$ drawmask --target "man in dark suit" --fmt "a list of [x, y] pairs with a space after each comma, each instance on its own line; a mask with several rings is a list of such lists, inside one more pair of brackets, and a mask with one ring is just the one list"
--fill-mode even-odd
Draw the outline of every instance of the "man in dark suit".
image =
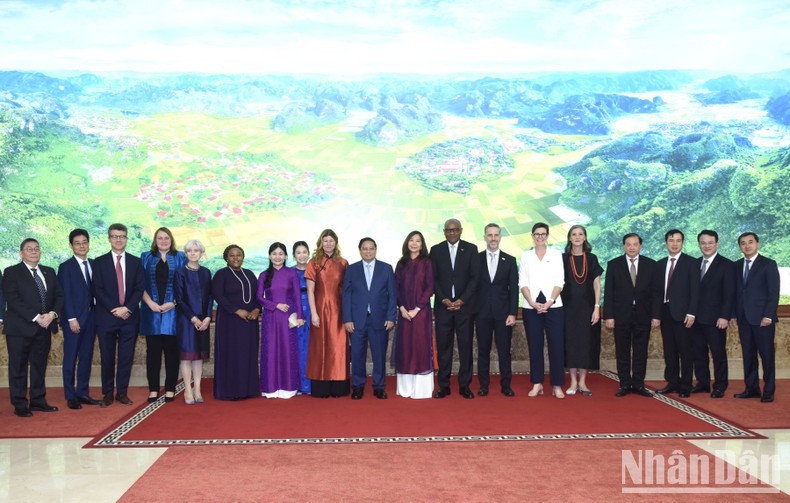
[[[775, 329], [778, 319], [777, 314], [780, 291], [780, 278], [777, 263], [773, 260], [758, 253], [760, 245], [758, 236], [752, 232], [747, 232], [740, 235], [738, 241], [743, 257], [735, 263], [736, 297], [730, 326], [738, 326], [743, 356], [745, 388], [743, 392], [735, 394], [735, 398], [761, 398], [761, 402], [773, 402], [775, 390]], [[758, 353], [762, 362], [764, 387], [761, 395], [758, 374]]]
[[3, 328], [4, 322], [5, 304], [5, 300], [2, 289], [2, 271], [0, 271], [0, 332]]
[[[128, 230], [123, 224], [115, 223], [109, 227], [108, 237], [112, 250], [106, 254], [96, 258], [94, 262], [93, 281], [96, 304], [96, 322], [101, 358], [102, 396], [101, 407], [108, 407], [114, 402], [113, 391], [117, 391], [114, 398], [124, 405], [133, 405], [127, 394], [139, 324], [139, 304], [145, 288], [143, 268], [139, 258], [126, 252]], [[116, 347], [118, 359], [116, 373]]]
[[373, 365], [373, 389], [375, 398], [386, 399], [387, 395], [385, 389], [386, 355], [388, 343], [388, 333], [394, 328], [397, 313], [396, 290], [394, 273], [391, 265], [376, 259], [377, 244], [371, 237], [366, 237], [359, 241], [359, 249], [362, 260], [350, 265], [344, 274], [342, 305], [345, 328], [351, 338], [352, 368], [352, 399], [358, 400], [363, 397], [366, 378], [366, 360], [369, 342]]
[[[711, 393], [711, 398], [722, 398], [728, 386], [728, 364], [726, 346], [728, 320], [731, 315], [734, 297], [735, 282], [734, 277], [734, 263], [718, 253], [718, 234], [712, 230], [702, 230], [698, 236], [698, 244], [702, 253], [697, 263], [700, 281], [699, 295], [696, 320], [692, 332], [692, 344], [695, 374], [697, 378], [697, 384], [691, 389], [691, 393]], [[714, 380], [712, 392], [708, 352], [710, 348], [714, 367]]]
[[488, 393], [490, 378], [490, 355], [492, 347], [492, 338], [496, 341], [502, 392], [505, 396], [512, 397], [514, 393], [511, 387], [512, 372], [511, 365], [511, 348], [512, 328], [515, 324], [518, 307], [518, 269], [515, 257], [500, 250], [499, 245], [501, 238], [500, 226], [491, 222], [483, 229], [487, 249], [479, 253], [479, 272], [476, 299], [477, 312], [475, 320], [476, 334], [478, 346], [478, 378], [480, 385], [478, 395], [485, 397]]
[[641, 236], [635, 233], [629, 233], [622, 238], [625, 254], [609, 261], [606, 268], [604, 296], [604, 322], [606, 327], [614, 332], [617, 368], [620, 386], [615, 395], [621, 397], [633, 392], [648, 397], [653, 395], [644, 386], [648, 353], [648, 345], [651, 328], [651, 319], [658, 317], [658, 311], [654, 312], [655, 304], [653, 300], [653, 281], [656, 261], [640, 254], [643, 242]]
[[[21, 263], [6, 268], [2, 286], [7, 305], [4, 328], [8, 351], [9, 392], [15, 415], [22, 417], [32, 417], [32, 411], [53, 412], [59, 410], [46, 402], [45, 374], [51, 343], [51, 333], [57, 333], [57, 314], [63, 306], [63, 294], [53, 269], [39, 264], [40, 258], [40, 247], [38, 241], [28, 237], [21, 243], [20, 250]], [[28, 371], [30, 394], [28, 401]]]
[[683, 252], [684, 236], [680, 230], [672, 229], [665, 234], [665, 243], [669, 256], [657, 261], [656, 276], [653, 287], [655, 291], [654, 299], [661, 314], [659, 320], [661, 328], [665, 366], [664, 377], [668, 384], [656, 392], [660, 394], [677, 392], [681, 398], [689, 398], [692, 386], [693, 361], [691, 328], [695, 322], [698, 300], [699, 284], [699, 271], [696, 260]]
[[88, 231], [81, 229], [74, 229], [68, 237], [74, 256], [61, 264], [58, 269], [58, 279], [64, 291], [64, 304], [60, 319], [64, 335], [64, 353], [62, 369], [65, 398], [70, 409], [81, 409], [83, 405], [98, 405], [99, 401], [89, 396], [89, 384], [96, 333], [92, 279], [93, 260], [86, 257], [90, 247]]
[[451, 393], [450, 378], [452, 367], [455, 337], [458, 341], [459, 365], [458, 379], [461, 396], [468, 399], [475, 398], [469, 387], [472, 375], [473, 355], [473, 322], [474, 304], [480, 266], [477, 247], [473, 244], [460, 239], [463, 228], [457, 219], [448, 219], [444, 225], [444, 233], [446, 240], [432, 247], [429, 253], [433, 268], [435, 297], [434, 301], [436, 341], [439, 367], [438, 372], [438, 391], [433, 395], [437, 398], [443, 398]]

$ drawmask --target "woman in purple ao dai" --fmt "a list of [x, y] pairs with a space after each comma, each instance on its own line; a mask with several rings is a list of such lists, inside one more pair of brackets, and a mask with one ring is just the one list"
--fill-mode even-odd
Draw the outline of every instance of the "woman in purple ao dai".
[[269, 247], [269, 267], [259, 276], [257, 297], [262, 308], [260, 367], [261, 395], [267, 398], [289, 398], [296, 395], [300, 387], [299, 349], [296, 328], [304, 324], [298, 275], [295, 270], [285, 267], [287, 252], [284, 244], [277, 242]]

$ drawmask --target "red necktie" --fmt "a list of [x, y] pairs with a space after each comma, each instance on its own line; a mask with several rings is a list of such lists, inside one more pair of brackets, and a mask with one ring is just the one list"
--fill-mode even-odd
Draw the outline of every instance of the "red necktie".
[[118, 255], [115, 269], [116, 273], [116, 277], [118, 286], [118, 290], [119, 306], [124, 305], [125, 297], [125, 293], [123, 271], [121, 265], [121, 255]]

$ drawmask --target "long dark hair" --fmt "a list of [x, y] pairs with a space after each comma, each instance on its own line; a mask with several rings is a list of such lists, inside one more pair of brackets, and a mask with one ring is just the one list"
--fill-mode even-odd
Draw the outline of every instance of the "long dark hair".
[[304, 246], [307, 250], [309, 256], [309, 250], [310, 252], [309, 245], [304, 241], [298, 241], [293, 244], [292, 251], [292, 255], [296, 256], [295, 255], [296, 251], [299, 246]]
[[428, 257], [428, 251], [425, 239], [422, 233], [418, 230], [414, 230], [409, 233], [403, 243], [402, 248], [402, 256], [398, 263], [405, 266], [411, 259], [411, 254], [408, 245], [409, 241], [416, 235], [420, 237], [422, 243], [418, 258], [423, 259]]
[[[273, 263], [270, 258], [268, 267], [265, 272], [266, 276], [264, 283], [264, 287], [268, 288], [271, 286], [274, 275], [276, 273], [276, 269], [274, 269]], [[287, 260], [288, 255], [286, 246], [282, 243], [278, 242], [274, 242], [269, 248], [269, 256], [274, 251], [279, 248], [284, 252]]]

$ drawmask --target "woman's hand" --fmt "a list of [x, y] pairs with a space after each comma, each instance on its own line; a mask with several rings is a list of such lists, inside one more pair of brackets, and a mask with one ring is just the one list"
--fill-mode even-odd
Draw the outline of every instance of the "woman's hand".
[[282, 312], [286, 313], [289, 311], [290, 307], [288, 304], [280, 303], [276, 305], [276, 309], [280, 310]]

